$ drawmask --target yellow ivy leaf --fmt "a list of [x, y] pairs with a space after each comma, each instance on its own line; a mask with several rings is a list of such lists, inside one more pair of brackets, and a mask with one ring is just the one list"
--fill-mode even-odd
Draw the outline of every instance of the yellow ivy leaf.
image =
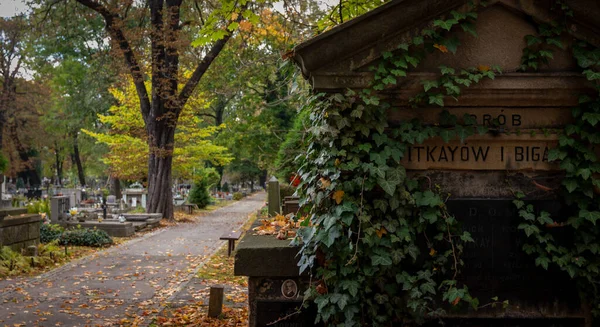
[[386, 231], [385, 227], [381, 227], [380, 229], [376, 231], [377, 236], [380, 238], [384, 235], [387, 234], [387, 229]]
[[327, 188], [331, 185], [331, 181], [330, 181], [327, 179], [323, 177], [322, 178], [321, 176], [320, 181], [322, 184], [322, 188], [326, 189]]
[[435, 43], [433, 47], [436, 48], [443, 53], [447, 53], [448, 51], [447, 47], [444, 45], [436, 44]]
[[434, 248], [431, 248], [429, 254], [430, 256], [434, 256], [437, 252]]
[[332, 197], [336, 202], [338, 204], [340, 204], [341, 203], [344, 196], [345, 192], [341, 190], [335, 191]]
[[335, 161], [335, 165], [336, 167], [340, 165], [341, 163], [340, 159], [336, 159]]
[[490, 69], [490, 67], [486, 65], [480, 65], [477, 67], [479, 71], [484, 72], [489, 71]]

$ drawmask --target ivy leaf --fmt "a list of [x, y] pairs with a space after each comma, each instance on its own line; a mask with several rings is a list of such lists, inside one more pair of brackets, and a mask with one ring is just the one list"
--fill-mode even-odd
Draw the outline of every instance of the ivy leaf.
[[539, 229], [537, 226], [523, 223], [518, 226], [518, 229], [523, 229], [527, 236], [528, 237], [534, 233], [539, 233]]
[[528, 35], [524, 37], [526, 38], [525, 39], [528, 47], [532, 46], [536, 44], [540, 44], [542, 43], [542, 39], [536, 36], [532, 35]]
[[413, 44], [416, 45], [420, 45], [424, 43], [424, 40], [422, 36], [417, 36], [413, 38]]
[[474, 242], [474, 240], [469, 232], [465, 231], [460, 237], [461, 240], [465, 242]]
[[454, 54], [455, 54], [460, 43], [459, 39], [456, 36], [445, 40], [444, 44], [447, 48], [448, 50]]
[[586, 76], [587, 79], [591, 81], [591, 80], [595, 80], [600, 79], [600, 73], [598, 72], [596, 72], [590, 69], [586, 70], [582, 73]]
[[405, 51], [408, 51], [409, 47], [410, 46], [406, 43], [403, 43], [399, 44], [397, 48]]
[[394, 59], [393, 64], [398, 68], [402, 68], [407, 69], [408, 67], [406, 60], [403, 58], [399, 58], [395, 60]]
[[433, 88], [437, 88], [439, 85], [437, 80], [424, 80], [420, 83], [422, 83], [424, 87], [424, 91], [427, 92], [431, 89]]
[[335, 200], [338, 205], [342, 202], [345, 192], [342, 190], [338, 190], [333, 193], [332, 198]]
[[440, 70], [443, 76], [444, 75], [455, 74], [455, 69], [450, 67], [444, 66], [439, 66]]
[[546, 271], [548, 268], [548, 266], [550, 262], [550, 259], [547, 257], [539, 257], [535, 259], [535, 262], [536, 266], [540, 266], [544, 268]]
[[422, 216], [428, 223], [433, 225], [434, 224], [437, 222], [439, 214], [438, 210], [437, 210], [433, 208], [428, 208], [422, 212]]
[[412, 66], [416, 68], [419, 62], [419, 60], [417, 58], [409, 56], [410, 55], [405, 55], [404, 57], [406, 61], [412, 65]]
[[433, 282], [429, 282], [421, 285], [420, 288], [424, 293], [426, 292], [431, 294], [434, 295], [436, 294], [435, 288]]
[[439, 133], [440, 137], [442, 138], [445, 143], [447, 143], [455, 136], [455, 132], [454, 130], [446, 129], [442, 129]]
[[448, 31], [452, 28], [453, 25], [458, 24], [458, 21], [455, 19], [450, 19], [445, 21], [441, 20], [435, 20], [434, 22], [434, 26], [440, 27]]
[[369, 167], [369, 169], [370, 175], [376, 177], [380, 178], [384, 178], [385, 176], [385, 170], [381, 166], [377, 166], [373, 165]]
[[380, 265], [385, 266], [389, 266], [393, 264], [391, 257], [387, 256], [375, 255], [371, 258], [372, 262], [372, 266], [376, 266]]
[[578, 187], [578, 183], [577, 180], [573, 179], [564, 179], [562, 183], [566, 188], [569, 193], [571, 193]]
[[395, 85], [397, 83], [396, 78], [395, 78], [392, 76], [388, 76], [381, 81], [387, 85], [391, 84]]
[[[397, 69], [392, 69], [391, 72], [394, 76], [401, 77], [406, 77], [407, 75], [405, 70]], [[394, 84], [396, 84], [395, 81], [394, 79]]]
[[477, 37], [478, 36], [475, 26], [472, 22], [464, 21], [466, 22], [461, 23], [461, 27], [463, 30], [464, 31], [469, 33], [475, 37]]
[[547, 58], [553, 59], [554, 58], [553, 55], [552, 51], [548, 50], [540, 50], [539, 55], [540, 53], [540, 56]]
[[[597, 113], [587, 112], [583, 114], [582, 119], [590, 123], [590, 125], [595, 126], [600, 120], [600, 114]], [[599, 75], [600, 77], [600, 73], [598, 73]]]
[[352, 297], [356, 297], [358, 293], [360, 285], [357, 281], [353, 280], [344, 280], [340, 282], [340, 286], [345, 290], [347, 290]]
[[542, 224], [552, 224], [555, 222], [550, 218], [550, 214], [548, 212], [544, 211], [543, 210], [540, 214], [540, 215], [537, 220]]
[[444, 103], [443, 98], [444, 98], [443, 94], [439, 93], [438, 94], [429, 96], [429, 104], [435, 104], [442, 107], [444, 106]]
[[347, 305], [348, 303], [348, 296], [347, 294], [343, 294], [338, 300], [337, 303], [340, 309], [341, 310], [343, 311]]
[[596, 222], [599, 218], [600, 220], [600, 212], [596, 211], [593, 211], [581, 210], [579, 214], [579, 217], [587, 220], [593, 223], [593, 225], [596, 225]]
[[590, 169], [580, 169], [577, 171], [577, 175], [581, 176], [584, 180], [588, 180], [591, 176], [591, 172]]
[[378, 181], [378, 185], [388, 194], [391, 196], [393, 196], [395, 192], [397, 184], [393, 182], [386, 179], [379, 179]]

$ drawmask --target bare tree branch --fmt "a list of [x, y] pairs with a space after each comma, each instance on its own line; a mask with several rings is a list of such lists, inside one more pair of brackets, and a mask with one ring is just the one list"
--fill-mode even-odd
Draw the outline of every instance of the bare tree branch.
[[101, 15], [104, 19], [106, 24], [106, 29], [111, 37], [118, 45], [122, 52], [131, 75], [139, 97], [142, 114], [145, 121], [147, 120], [150, 110], [150, 99], [148, 95], [148, 92], [144, 84], [144, 75], [136, 57], [129, 43], [119, 25], [120, 19], [118, 15], [113, 13], [103, 5], [93, 0], [76, 0], [76, 1]]

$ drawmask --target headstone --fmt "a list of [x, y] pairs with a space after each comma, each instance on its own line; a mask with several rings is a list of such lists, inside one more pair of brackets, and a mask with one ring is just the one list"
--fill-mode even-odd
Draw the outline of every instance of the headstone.
[[268, 182], [268, 216], [274, 216], [281, 213], [280, 197], [280, 193], [279, 182], [274, 175]]
[[116, 196], [114, 195], [108, 195], [107, 198], [107, 204], [116, 204]]
[[71, 207], [70, 201], [69, 197], [63, 196], [59, 196], [55, 197], [52, 197], [50, 201], [51, 211], [51, 223], [57, 223], [66, 221], [68, 212]]

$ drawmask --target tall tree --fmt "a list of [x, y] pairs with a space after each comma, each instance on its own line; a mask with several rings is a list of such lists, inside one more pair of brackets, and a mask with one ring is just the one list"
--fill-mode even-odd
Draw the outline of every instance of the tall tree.
[[[172, 189], [172, 174], [173, 150], [175, 131], [181, 111], [209, 67], [228, 41], [234, 31], [244, 19], [255, 19], [246, 0], [236, 1], [231, 0], [210, 2], [187, 1], [184, 11], [183, 0], [150, 0], [143, 4], [131, 1], [75, 0], [104, 18], [107, 33], [114, 47], [120, 50], [126, 66], [135, 86], [146, 131], [149, 150], [148, 167], [148, 212], [162, 212], [165, 217], [173, 219]], [[192, 32], [200, 36], [194, 44], [202, 46], [198, 52], [199, 58], [193, 69], [193, 74], [182, 84], [183, 78], [179, 71], [182, 53], [190, 50]], [[147, 90], [144, 80], [151, 80], [151, 91]], [[48, 0], [45, 5], [51, 6], [58, 2]], [[149, 73], [145, 74], [147, 64]], [[184, 85], [181, 89], [177, 88], [180, 84]]]
[[17, 96], [17, 90], [19, 73], [23, 63], [24, 57], [26, 23], [22, 15], [10, 18], [4, 18], [0, 17], [0, 114], [0, 151], [2, 146], [4, 128], [6, 124], [7, 114], [9, 110], [14, 109]]

